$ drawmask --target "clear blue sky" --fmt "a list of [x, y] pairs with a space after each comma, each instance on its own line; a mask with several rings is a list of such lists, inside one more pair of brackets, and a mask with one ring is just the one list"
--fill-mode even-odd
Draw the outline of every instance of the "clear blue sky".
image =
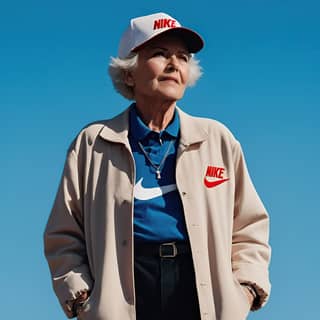
[[218, 119], [227, 125], [242, 143], [252, 178], [270, 214], [273, 255], [271, 267], [272, 295], [268, 305], [261, 312], [251, 314], [249, 319], [284, 320], [319, 319], [319, 267], [320, 262], [319, 237], [320, 214], [319, 210], [320, 116], [320, 6], [319, 1], [274, 0], [190, 1], [89, 1], [60, 0], [52, 1], [21, 1], [13, 0], [0, 3], [0, 116], [1, 120], [0, 195], [0, 240], [1, 246], [0, 289], [1, 319], [60, 320], [65, 319], [51, 288], [48, 268], [43, 254], [42, 235], [59, 181], [67, 147], [77, 132], [88, 122], [113, 116], [125, 108], [129, 103], [114, 91], [106, 72], [109, 56], [116, 55], [119, 38], [131, 17], [160, 11], [168, 12], [183, 23], [198, 30], [206, 40], [206, 46], [198, 56], [205, 73], [195, 88], [189, 89], [179, 106], [189, 113]]

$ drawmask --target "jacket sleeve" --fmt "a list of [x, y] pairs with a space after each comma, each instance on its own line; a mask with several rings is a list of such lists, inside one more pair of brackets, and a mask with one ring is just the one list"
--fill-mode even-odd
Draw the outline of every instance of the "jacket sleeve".
[[76, 154], [72, 149], [68, 154], [58, 191], [56, 197], [44, 234], [44, 243], [45, 253], [49, 266], [54, 290], [65, 313], [70, 318], [75, 316], [70, 308], [65, 301], [75, 299], [78, 293], [83, 290], [91, 290], [93, 282], [89, 267], [87, 258], [83, 222], [81, 187], [81, 176]]
[[262, 307], [266, 302], [270, 293], [271, 286], [269, 280], [268, 270], [270, 259], [271, 249], [268, 243], [269, 237], [269, 218], [265, 208], [258, 195], [254, 187], [249, 175], [241, 148], [239, 143], [237, 142], [233, 150], [235, 170], [235, 202], [232, 247], [232, 266], [234, 275], [240, 283], [244, 283], [252, 285], [259, 296], [254, 302], [251, 310], [256, 310]]

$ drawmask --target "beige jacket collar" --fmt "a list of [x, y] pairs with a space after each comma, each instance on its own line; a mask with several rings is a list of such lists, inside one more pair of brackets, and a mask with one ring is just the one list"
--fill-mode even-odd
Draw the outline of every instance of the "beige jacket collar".
[[[207, 131], [203, 127], [203, 123], [198, 122], [191, 116], [184, 112], [180, 108], [176, 107], [178, 112], [180, 120], [180, 143], [185, 147], [189, 145], [202, 142], [207, 139], [208, 135]], [[100, 136], [104, 139], [108, 141], [116, 142], [126, 144], [124, 145], [129, 145], [128, 139], [129, 125], [129, 107], [125, 111], [113, 118], [104, 122], [105, 124], [100, 133]]]

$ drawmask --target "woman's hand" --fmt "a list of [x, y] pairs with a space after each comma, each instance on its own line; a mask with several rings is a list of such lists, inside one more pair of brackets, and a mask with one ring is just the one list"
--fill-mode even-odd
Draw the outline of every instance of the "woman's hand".
[[84, 303], [86, 302], [90, 295], [90, 292], [86, 290], [81, 290], [81, 291], [77, 293], [77, 295], [76, 299], [66, 301], [67, 307], [69, 312], [72, 312], [73, 316], [77, 316], [83, 306]]
[[76, 299], [74, 302], [74, 308], [73, 306], [76, 316], [80, 312], [83, 305], [85, 301], [89, 298], [89, 294], [88, 291], [83, 291]]
[[250, 306], [252, 306], [254, 302], [255, 298], [256, 300], [257, 295], [255, 291], [250, 285], [246, 284], [242, 284], [242, 285], [245, 290], [245, 292], [247, 296], [249, 303]]

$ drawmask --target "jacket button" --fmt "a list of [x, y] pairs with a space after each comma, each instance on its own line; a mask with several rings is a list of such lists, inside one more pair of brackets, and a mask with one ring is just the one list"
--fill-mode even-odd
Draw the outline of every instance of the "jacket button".
[[122, 242], [122, 246], [127, 246], [128, 242], [127, 240], [123, 240]]
[[182, 195], [185, 196], [186, 196], [187, 193], [186, 192], [182, 192]]

